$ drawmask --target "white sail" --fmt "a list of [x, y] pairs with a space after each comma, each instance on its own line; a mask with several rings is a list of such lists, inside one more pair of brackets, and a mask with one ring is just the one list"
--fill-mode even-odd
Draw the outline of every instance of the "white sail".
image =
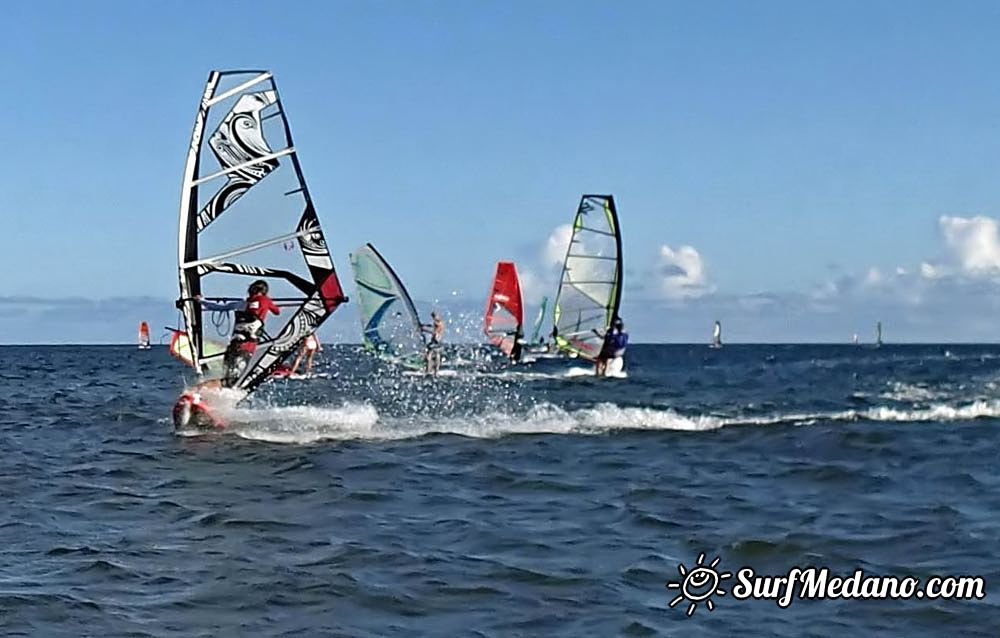
[[214, 336], [196, 295], [212, 300], [242, 299], [251, 280], [263, 277], [270, 284], [270, 295], [282, 308], [282, 313], [268, 325], [280, 325], [259, 343], [256, 353], [233, 385], [248, 392], [264, 381], [277, 366], [345, 300], [292, 140], [289, 125], [272, 75], [265, 71], [212, 71], [209, 76], [195, 120], [182, 185], [178, 237], [179, 298], [177, 304], [184, 317], [188, 356], [199, 375], [218, 372], [222, 355], [211, 339], [228, 339], [222, 318]]

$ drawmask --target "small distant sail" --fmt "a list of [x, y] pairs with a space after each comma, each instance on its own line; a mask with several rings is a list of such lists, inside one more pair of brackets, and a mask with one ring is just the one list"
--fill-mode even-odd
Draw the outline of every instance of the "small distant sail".
[[559, 349], [591, 360], [596, 359], [602, 347], [604, 338], [619, 309], [622, 286], [622, 244], [619, 222], [613, 197], [609, 195], [584, 195], [577, 210], [553, 312], [555, 341]]
[[523, 307], [520, 286], [515, 264], [508, 261], [501, 261], [497, 264], [494, 278], [484, 316], [484, 331], [492, 344], [498, 347], [505, 354], [510, 355], [515, 342], [515, 335], [520, 331], [523, 339]]
[[713, 347], [721, 347], [722, 343], [721, 338], [722, 329], [721, 331], [721, 324], [719, 321], [715, 321], [713, 329], [713, 333], [712, 342]]
[[[196, 297], [226, 301], [245, 298], [248, 283], [257, 277], [269, 281], [271, 296], [283, 309], [270, 325], [277, 325], [273, 335], [264, 334], [253, 357], [232, 386], [251, 393], [346, 300], [292, 140], [290, 126], [272, 74], [266, 71], [212, 71], [204, 88], [189, 145], [182, 187], [178, 234], [178, 263], [180, 296], [176, 303], [184, 318], [184, 339], [175, 333], [170, 350], [188, 361], [201, 376], [219, 373], [223, 357], [209, 337], [210, 323]], [[229, 335], [217, 325], [218, 336], [228, 341]]]
[[144, 321], [139, 324], [138, 343], [138, 349], [150, 349], [150, 336], [148, 323]]
[[548, 296], [543, 297], [539, 311], [535, 320], [530, 342], [536, 345], [539, 341], [539, 334], [545, 317], [548, 301]]
[[881, 321], [876, 322], [875, 341], [875, 345], [879, 346], [883, 345], [882, 334], [882, 325]]
[[852, 342], [855, 346], [859, 344], [859, 335], [856, 333], [854, 333], [852, 338]]
[[367, 243], [349, 256], [356, 285], [356, 293], [363, 331], [362, 335], [365, 348], [384, 358], [412, 368], [422, 368], [425, 364], [426, 341], [416, 309], [410, 296], [397, 275], [388, 263], [372, 244]]

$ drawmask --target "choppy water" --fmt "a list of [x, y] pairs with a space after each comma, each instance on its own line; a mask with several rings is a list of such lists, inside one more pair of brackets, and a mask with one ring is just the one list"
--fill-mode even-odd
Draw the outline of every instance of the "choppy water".
[[[0, 347], [0, 633], [5, 635], [100, 636], [412, 636], [813, 635], [997, 636], [999, 625], [1000, 541], [1000, 346], [888, 346], [878, 350], [835, 346], [728, 346], [716, 352], [700, 346], [633, 346], [626, 381], [564, 376], [566, 364], [548, 363], [517, 374], [462, 365], [458, 376], [433, 380], [386, 374], [353, 348], [325, 349], [323, 369], [333, 378], [276, 382], [225, 436], [177, 437], [167, 419], [184, 371], [161, 347], [145, 353], [129, 347]], [[988, 596], [982, 601], [796, 601], [786, 610], [770, 602], [717, 597], [715, 611], [668, 607], [679, 562], [690, 568], [701, 551], [731, 572], [745, 565], [776, 576], [797, 565], [902, 576], [983, 575]]]

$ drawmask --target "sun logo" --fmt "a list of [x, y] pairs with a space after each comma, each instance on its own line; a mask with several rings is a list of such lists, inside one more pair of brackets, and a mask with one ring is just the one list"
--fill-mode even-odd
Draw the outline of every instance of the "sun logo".
[[665, 586], [669, 589], [679, 589], [680, 593], [670, 601], [668, 607], [673, 608], [685, 599], [691, 602], [685, 614], [689, 617], [693, 615], [699, 603], [704, 601], [709, 611], [713, 611], [715, 607], [714, 602], [711, 597], [716, 594], [723, 597], [726, 593], [720, 586], [722, 580], [729, 578], [733, 575], [728, 572], [719, 573], [716, 569], [721, 559], [717, 556], [709, 565], [704, 565], [705, 553], [701, 552], [698, 557], [695, 567], [689, 571], [683, 563], [679, 564], [678, 570], [682, 578], [681, 582], [670, 582]]

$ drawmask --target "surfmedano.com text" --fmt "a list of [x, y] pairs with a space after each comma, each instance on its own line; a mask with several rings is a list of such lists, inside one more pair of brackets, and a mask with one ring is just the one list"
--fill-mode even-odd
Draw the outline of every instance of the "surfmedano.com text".
[[849, 577], [831, 575], [829, 568], [792, 568], [785, 576], [757, 575], [752, 567], [744, 567], [736, 573], [736, 582], [732, 588], [731, 595], [738, 600], [773, 600], [781, 608], [787, 608], [794, 600], [821, 599], [944, 599], [981, 600], [986, 596], [984, 579], [979, 576], [936, 576], [928, 578], [924, 584], [917, 577], [903, 577], [867, 575], [859, 568]]

